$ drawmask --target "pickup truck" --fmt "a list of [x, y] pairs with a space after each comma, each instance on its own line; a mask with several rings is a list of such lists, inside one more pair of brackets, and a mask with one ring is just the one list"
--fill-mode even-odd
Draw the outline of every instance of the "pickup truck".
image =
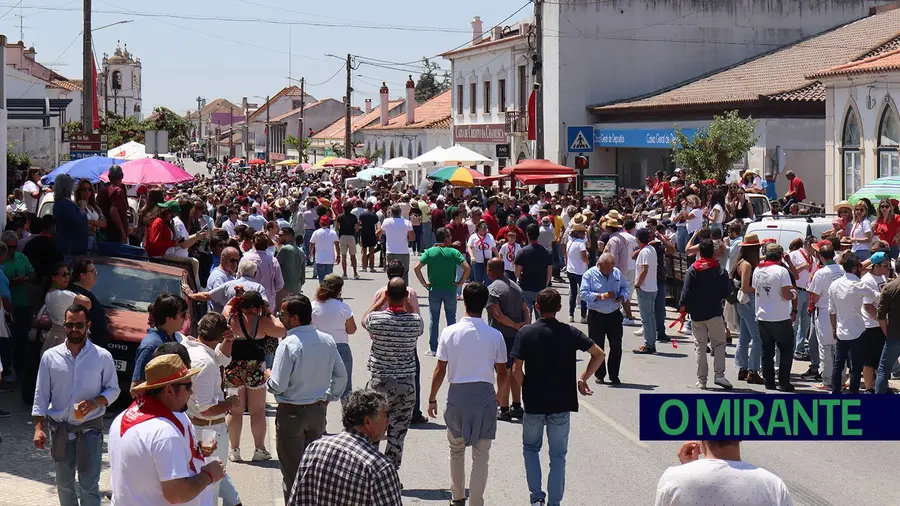
[[[195, 290], [199, 289], [191, 268], [166, 259], [155, 259], [102, 256], [89, 256], [96, 268], [98, 282], [91, 290], [106, 311], [109, 331], [107, 347], [113, 358], [122, 392], [119, 399], [128, 401], [136, 351], [148, 328], [148, 306], [162, 293], [182, 294], [182, 285], [186, 284]], [[206, 303], [189, 303], [188, 317], [181, 332], [186, 335], [195, 335], [197, 323], [206, 311]], [[29, 360], [39, 361], [39, 352], [43, 338], [43, 332], [35, 329], [35, 340], [29, 343]], [[34, 378], [25, 378], [21, 391], [23, 401], [27, 406], [33, 402]]]

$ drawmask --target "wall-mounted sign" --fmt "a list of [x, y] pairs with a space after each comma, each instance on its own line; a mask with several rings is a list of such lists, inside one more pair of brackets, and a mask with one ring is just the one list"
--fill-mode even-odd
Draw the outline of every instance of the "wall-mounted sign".
[[506, 126], [503, 122], [499, 124], [480, 124], [458, 125], [454, 126], [454, 143], [484, 143], [497, 144], [505, 142], [507, 138]]
[[597, 176], [599, 175], [585, 175], [583, 185], [583, 196], [595, 196], [608, 197], [615, 196], [617, 189], [617, 177], [613, 175]]
[[[671, 141], [675, 138], [674, 129], [602, 129], [594, 128], [594, 144], [598, 147], [633, 147], [652, 148], [671, 149]], [[682, 132], [692, 140], [698, 129], [683, 129]]]
[[496, 144], [496, 158], [500, 159], [501, 158], [510, 158], [510, 146], [509, 142], [504, 144]]

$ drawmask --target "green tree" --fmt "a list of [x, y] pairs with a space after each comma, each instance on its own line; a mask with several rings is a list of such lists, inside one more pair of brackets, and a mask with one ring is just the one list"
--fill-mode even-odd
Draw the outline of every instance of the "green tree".
[[178, 151], [187, 147], [190, 143], [190, 135], [192, 126], [187, 120], [165, 107], [157, 107], [154, 111], [153, 119], [149, 119], [144, 122], [145, 130], [164, 130], [168, 132], [169, 151]]
[[439, 77], [437, 73], [442, 69], [439, 64], [430, 62], [428, 58], [423, 58], [423, 70], [420, 74], [415, 89], [415, 98], [418, 103], [422, 103], [435, 97], [446, 91], [450, 88], [450, 79], [449, 75], [446, 71]]
[[29, 154], [23, 153], [15, 152], [16, 144], [17, 143], [9, 142], [7, 144], [7, 170], [10, 175], [14, 174], [17, 171], [24, 171], [30, 168], [32, 164]]
[[132, 117], [127, 117], [123, 118], [108, 112], [105, 123], [102, 127], [102, 132], [108, 136], [108, 143], [110, 147], [118, 146], [127, 142], [134, 141], [144, 143], [145, 124]]
[[367, 146], [363, 154], [363, 157], [371, 161], [373, 161], [384, 157], [384, 149], [378, 147], [374, 150], [372, 150]]
[[284, 144], [286, 148], [297, 150], [299, 154], [299, 158], [301, 162], [307, 162], [309, 149], [311, 145], [311, 140], [306, 137], [303, 140], [303, 146], [299, 147], [299, 140], [295, 137], [291, 135], [287, 135], [284, 140]]
[[727, 173], [735, 163], [742, 159], [759, 138], [754, 135], [756, 121], [749, 117], [741, 118], [737, 110], [726, 112], [724, 116], [715, 116], [709, 128], [698, 129], [692, 140], [687, 137], [678, 125], [675, 126], [675, 137], [671, 143], [673, 151], [673, 161], [679, 166], [687, 169], [689, 178], [692, 182], [713, 179], [723, 182]]
[[63, 125], [63, 129], [69, 136], [82, 133], [82, 123], [77, 121], [68, 121]]

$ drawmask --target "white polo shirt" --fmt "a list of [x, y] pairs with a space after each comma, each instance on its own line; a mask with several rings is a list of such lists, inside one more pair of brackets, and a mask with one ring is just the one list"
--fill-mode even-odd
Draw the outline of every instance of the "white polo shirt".
[[810, 283], [808, 286], [808, 292], [818, 295], [819, 299], [815, 305], [815, 307], [826, 311], [828, 307], [828, 291], [832, 283], [836, 280], [844, 276], [844, 270], [837, 264], [822, 265], [813, 275]]
[[339, 240], [338, 236], [335, 230], [331, 228], [318, 228], [312, 235], [310, 239], [310, 243], [315, 244], [314, 259], [316, 264], [322, 264], [326, 265], [335, 263], [336, 257], [334, 246]]
[[811, 273], [815, 266], [815, 261], [814, 256], [807, 253], [801, 248], [791, 252], [788, 254], [794, 269], [804, 264], [808, 264], [810, 266], [799, 273], [796, 280], [796, 287], [805, 290], [808, 288], [811, 277]]
[[746, 462], [702, 458], [694, 462], [668, 468], [659, 480], [656, 497], [656, 506], [738, 505], [747, 506], [792, 506], [792, 498], [785, 484], [779, 477], [768, 471]]
[[862, 301], [866, 296], [874, 297], [874, 293], [861, 282], [859, 277], [847, 272], [844, 277], [838, 279], [831, 284], [828, 291], [828, 313], [836, 315], [837, 324], [836, 333], [837, 338], [844, 341], [858, 339], [866, 328], [860, 309]]
[[409, 220], [402, 218], [394, 218], [392, 217], [383, 219], [382, 228], [386, 242], [386, 253], [391, 254], [409, 254], [409, 249], [408, 232], [413, 231], [411, 223]]
[[447, 379], [450, 384], [482, 382], [493, 383], [495, 364], [506, 364], [508, 359], [505, 341], [500, 331], [490, 326], [481, 318], [475, 318], [466, 316], [455, 324], [445, 328], [440, 335], [436, 355], [437, 359], [448, 362]]
[[782, 295], [782, 287], [792, 287], [790, 276], [786, 268], [780, 265], [772, 265], [763, 267], [758, 267], [753, 271], [752, 284], [756, 294], [756, 315], [758, 321], [774, 322], [790, 320], [792, 305], [791, 300], [785, 300]]
[[[124, 412], [117, 416], [111, 424], [108, 445], [110, 460], [110, 485], [113, 493], [111, 505], [116, 506], [156, 506], [169, 504], [163, 496], [161, 482], [190, 477], [197, 475], [204, 464], [203, 460], [195, 459], [194, 464], [197, 472], [190, 471], [189, 462], [192, 456], [188, 437], [182, 434], [176, 426], [166, 419], [158, 418], [148, 420], [131, 427], [124, 435], [120, 436]], [[214, 487], [209, 486], [194, 499], [180, 504], [191, 506], [211, 506], [215, 505]], [[174, 413], [180, 422], [193, 433], [194, 427], [185, 413]], [[198, 441], [195, 433], [194, 442]]]

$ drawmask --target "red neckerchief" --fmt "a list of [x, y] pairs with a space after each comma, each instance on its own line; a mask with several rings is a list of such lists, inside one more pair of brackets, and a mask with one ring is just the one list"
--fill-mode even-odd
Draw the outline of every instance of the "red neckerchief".
[[196, 473], [197, 470], [193, 459], [204, 460], [197, 444], [195, 444], [193, 433], [185, 428], [179, 419], [175, 416], [173, 412], [153, 397], [145, 396], [140, 396], [132, 403], [126, 411], [122, 419], [120, 437], [124, 435], [127, 430], [145, 421], [156, 418], [164, 418], [174, 424], [181, 433], [188, 436], [191, 454], [191, 458], [189, 462], [189, 466], [192, 472]]
[[482, 237], [483, 236], [477, 235], [478, 238], [475, 243], [479, 250], [484, 251], [488, 250], [489, 249], [486, 244], [486, 235]]
[[781, 262], [775, 261], [763, 261], [757, 265], [757, 268], [761, 268], [771, 266], [777, 265], [781, 265]]
[[507, 259], [512, 263], [515, 259], [515, 248], [516, 244], [514, 243], [507, 243]]
[[799, 251], [804, 260], [807, 264], [809, 267], [811, 271], [812, 269], [812, 264], [810, 256], [807, 254], [803, 248], [800, 248]]
[[694, 267], [696, 271], [703, 271], [715, 268], [719, 268], [720, 266], [719, 262], [714, 258], [704, 258], [700, 257], [693, 263], [693, 267]]
[[393, 305], [389, 305], [388, 310], [389, 311], [393, 313], [405, 313], [406, 311], [404, 306], [402, 305], [395, 306]]

